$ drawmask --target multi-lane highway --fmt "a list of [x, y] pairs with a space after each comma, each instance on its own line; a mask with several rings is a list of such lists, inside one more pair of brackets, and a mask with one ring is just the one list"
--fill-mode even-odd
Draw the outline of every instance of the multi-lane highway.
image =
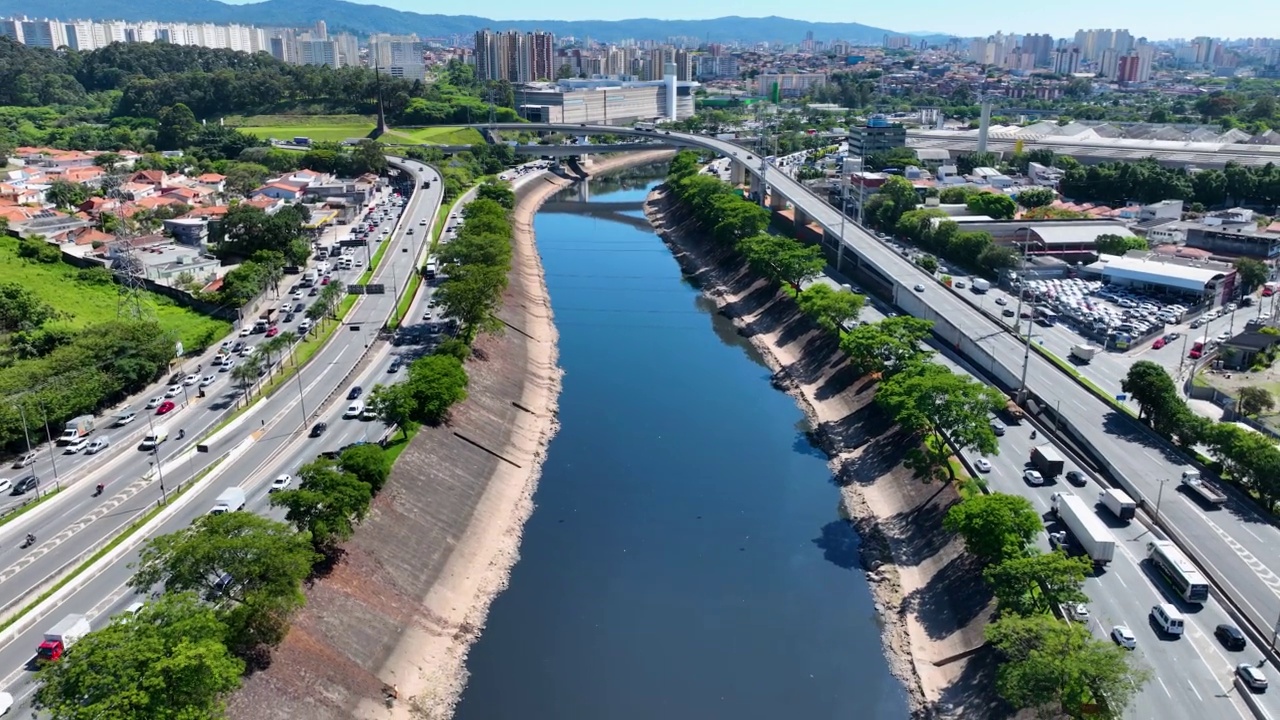
[[[0, 607], [11, 613], [66, 569], [72, 568], [144, 512], [178, 484], [187, 481], [220, 456], [252, 436], [260, 448], [249, 454], [255, 458], [305, 425], [302, 408], [311, 415], [352, 369], [397, 304], [392, 282], [403, 288], [414, 271], [422, 243], [429, 242], [431, 224], [441, 201], [442, 183], [433, 181], [431, 189], [420, 189], [421, 178], [437, 178], [434, 170], [413, 161], [404, 165], [415, 175], [414, 192], [387, 243], [391, 243], [375, 274], [374, 281], [386, 284], [387, 294], [361, 296], [333, 337], [288, 384], [258, 404], [233, 429], [219, 434], [204, 453], [193, 452], [198, 437], [233, 409], [240, 391], [204, 357], [204, 373], [222, 376], [200, 401], [194, 387], [189, 388], [190, 402], [159, 418], [145, 408], [147, 394], [132, 402], [140, 417], [123, 428], [98, 429], [94, 435], [110, 435], [113, 446], [96, 456], [78, 458], [79, 464], [65, 470], [58, 462], [65, 489], [59, 495], [0, 529]], [[169, 438], [155, 453], [138, 450], [140, 441], [151, 424], [169, 427]], [[26, 533], [35, 533], [39, 542], [27, 551], [17, 548]], [[357, 268], [336, 277], [353, 282], [364, 268]], [[94, 496], [96, 483], [107, 485], [103, 496]], [[263, 335], [250, 335], [243, 340], [258, 341]], [[185, 439], [178, 439], [178, 429], [185, 430]], [[158, 459], [161, 472], [153, 470]]]

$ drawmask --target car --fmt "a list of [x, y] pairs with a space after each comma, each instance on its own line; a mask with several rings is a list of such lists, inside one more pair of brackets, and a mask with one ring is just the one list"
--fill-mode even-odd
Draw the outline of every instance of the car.
[[1006, 432], [1006, 427], [1002, 424], [994, 421], [990, 423], [990, 427], [993, 433], [997, 436], [1004, 436]]
[[167, 400], [159, 405], [156, 409], [156, 415], [164, 415], [174, 410], [175, 406], [174, 402]]
[[388, 373], [395, 373], [399, 371], [401, 367], [401, 360], [397, 358], [392, 362], [388, 368]]
[[974, 461], [975, 468], [981, 472], [991, 472], [992, 466], [990, 462], [985, 458], [979, 458]]
[[1003, 306], [1008, 305], [1008, 300], [1003, 297], [997, 297], [994, 301], [996, 305]]
[[292, 476], [288, 474], [282, 474], [273, 480], [269, 488], [269, 492], [275, 492], [286, 489], [292, 484]]
[[1028, 484], [1035, 486], [1042, 486], [1045, 482], [1044, 478], [1038, 470], [1028, 469], [1024, 470], [1023, 477]]
[[13, 484], [11, 494], [16, 496], [24, 494], [29, 491], [38, 488], [39, 484], [38, 478], [34, 475], [28, 475]]
[[1157, 339], [1153, 342], [1152, 347], [1154, 349], [1161, 349], [1167, 344], [1165, 339], [1162, 337]]
[[363, 393], [363, 388], [360, 386], [353, 386], [350, 390], [347, 396], [349, 400], [354, 400], [359, 398]]
[[291, 323], [295, 318], [295, 314], [292, 312], [287, 312], [282, 320], [283, 323]]
[[12, 466], [13, 468], [20, 469], [28, 466], [34, 463], [37, 458], [37, 451], [30, 451], [19, 456]]
[[95, 454], [105, 449], [110, 445], [110, 441], [109, 437], [103, 436], [99, 436], [90, 442], [85, 449], [85, 454], [90, 455]]
[[279, 334], [279, 330], [278, 326], [271, 326], [266, 332], [265, 337], [269, 338], [274, 337]]
[[1087, 605], [1083, 603], [1076, 603], [1067, 607], [1065, 611], [1067, 615], [1078, 622], [1087, 624], [1090, 618], [1090, 614]]
[[145, 407], [147, 409], [153, 409], [157, 407], [164, 402], [165, 398], [162, 396], [157, 396], [150, 399], [147, 403]]
[[308, 292], [308, 296], [316, 296], [319, 292], [319, 288], [313, 285]]
[[355, 401], [350, 404], [344, 413], [343, 417], [346, 419], [357, 418], [364, 410], [364, 403], [360, 401]]
[[210, 374], [205, 376], [200, 380], [199, 387], [203, 388], [212, 385], [218, 378], [214, 375]]
[[292, 312], [297, 313], [303, 312], [306, 307], [304, 303], [299, 302], [294, 305]]
[[230, 360], [224, 362], [220, 368], [220, 372], [230, 372], [235, 366], [235, 362]]
[[310, 432], [310, 437], [316, 438], [322, 436], [327, 429], [327, 423], [323, 422], [317, 422], [312, 428]]
[[916, 284], [913, 289], [917, 292], [924, 292], [926, 287], [922, 284]]
[[183, 390], [183, 385], [170, 385], [165, 394], [165, 398], [172, 398], [182, 394]]
[[1068, 482], [1074, 485], [1083, 487], [1086, 483], [1086, 478], [1079, 470], [1069, 470], [1065, 476]]
[[12, 489], [12, 481], [6, 478], [0, 478], [0, 492], [4, 492], [8, 491]]
[[87, 437], [79, 437], [67, 444], [64, 450], [64, 454], [73, 454], [78, 452], [87, 446], [89, 441]]
[[291, 297], [295, 299], [301, 299], [304, 295], [304, 291], [300, 288], [292, 290]]
[[197, 384], [200, 380], [200, 376], [197, 374], [190, 374], [185, 377], [182, 384], [185, 386], [191, 386]]
[[1006, 317], [1013, 317], [1017, 314], [1014, 309], [1007, 307], [1003, 309], [1001, 314]]
[[320, 284], [323, 285], [328, 285], [330, 281], [330, 277], [326, 274], [325, 276], [321, 278], [321, 280]]
[[249, 336], [252, 332], [252, 326], [247, 325], [243, 327], [239, 333], [239, 337], [245, 337]]
[[1136, 637], [1130, 629], [1125, 625], [1117, 625], [1112, 628], [1110, 635], [1113, 641], [1118, 645], [1126, 649], [1131, 650], [1136, 649]]
[[1218, 624], [1214, 630], [1214, 634], [1225, 648], [1232, 651], [1236, 651], [1245, 650], [1247, 643], [1245, 636], [1236, 626], [1229, 624]]
[[1236, 666], [1236, 674], [1245, 685], [1251, 690], [1257, 692], [1261, 692], [1266, 690], [1268, 686], [1268, 682], [1265, 676], [1260, 669], [1249, 663], [1242, 663]]

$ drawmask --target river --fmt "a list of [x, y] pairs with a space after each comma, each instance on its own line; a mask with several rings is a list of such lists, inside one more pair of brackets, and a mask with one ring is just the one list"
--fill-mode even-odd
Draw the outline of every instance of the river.
[[[900, 720], [908, 716], [905, 691], [888, 670], [869, 589], [857, 562], [857, 536], [838, 516], [839, 495], [822, 454], [806, 440], [807, 422], [792, 399], [770, 386], [770, 372], [756, 352], [688, 281], [638, 209], [661, 169], [651, 168], [647, 179], [593, 181], [588, 193], [572, 188], [554, 197], [536, 218], [535, 228], [560, 337], [560, 365], [566, 370], [560, 402], [561, 429], [551, 444], [510, 587], [494, 601], [486, 628], [469, 656], [470, 681], [456, 712], [459, 720], [631, 720], [732, 718]], [[597, 203], [609, 203], [608, 213], [583, 214]], [[589, 196], [591, 205], [566, 205]]]

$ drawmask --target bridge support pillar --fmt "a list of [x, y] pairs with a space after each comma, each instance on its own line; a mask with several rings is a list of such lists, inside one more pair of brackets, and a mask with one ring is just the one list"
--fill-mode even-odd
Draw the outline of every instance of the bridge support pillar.
[[778, 192], [776, 188], [771, 188], [769, 197], [770, 203], [770, 208], [777, 211], [785, 210], [787, 207], [787, 200]]
[[810, 218], [798, 207], [793, 208], [794, 216], [794, 226], [797, 231], [806, 226]]
[[746, 168], [745, 164], [733, 160], [730, 164], [730, 183], [735, 187], [743, 185], [746, 181]]
[[759, 177], [759, 176], [752, 174], [749, 179], [749, 191], [751, 195], [759, 199], [759, 203], [763, 204], [764, 200], [764, 192], [763, 185]]

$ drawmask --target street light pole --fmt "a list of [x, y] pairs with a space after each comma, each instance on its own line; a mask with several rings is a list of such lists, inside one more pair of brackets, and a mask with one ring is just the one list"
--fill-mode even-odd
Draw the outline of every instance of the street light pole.
[[[1026, 401], [1026, 380], [1028, 372], [1031, 349], [1032, 330], [1031, 325], [1035, 318], [1029, 316], [1026, 337], [1026, 345], [1020, 381], [1017, 394], [1017, 401], [1019, 405]], [[1025, 288], [1020, 285], [1018, 291], [1018, 304], [1015, 313], [1014, 326], [1016, 330], [1021, 320], [1021, 310], [1024, 302]], [[1025, 270], [1027, 241], [1025, 239], [1022, 246], [1022, 268]], [[1018, 231], [1026, 230], [1029, 238], [1030, 228], [1023, 227], [1015, 230], [1014, 237], [1016, 244]]]
[[48, 422], [47, 414], [42, 403], [40, 405], [49, 445], [49, 453], [55, 481], [58, 479], [58, 472], [56, 468], [56, 462], [54, 450], [55, 440], [50, 430]]
[[307, 419], [307, 412], [305, 408], [304, 389], [301, 380], [301, 373], [299, 370], [295, 375], [298, 387], [300, 400], [300, 406], [302, 410], [303, 418], [303, 426], [305, 426]]
[[1170, 481], [1166, 478], [1159, 480], [1159, 487], [1155, 511], [1155, 520], [1158, 526], [1160, 522], [1160, 509], [1163, 491], [1164, 486]]
[[25, 411], [21, 403], [14, 403], [19, 410], [20, 416], [23, 426], [27, 452], [28, 456], [32, 452], [30, 439], [27, 422], [25, 416]]
[[161, 462], [158, 453], [159, 444], [155, 444], [152, 449], [153, 458], [152, 463], [156, 471], [159, 482], [159, 486], [162, 494], [162, 503], [167, 504], [167, 494], [164, 486]]

